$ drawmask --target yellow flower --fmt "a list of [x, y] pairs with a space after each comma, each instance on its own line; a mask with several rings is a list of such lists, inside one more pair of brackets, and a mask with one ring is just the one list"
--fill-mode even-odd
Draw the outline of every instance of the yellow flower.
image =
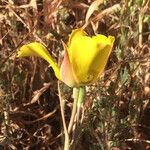
[[44, 46], [40, 43], [35, 42], [25, 45], [23, 45], [20, 49], [18, 53], [18, 57], [29, 56], [37, 56], [41, 57], [50, 63], [50, 64], [54, 70], [55, 74], [58, 79], [62, 81], [69, 86], [72, 87], [82, 86], [90, 84], [96, 81], [103, 71], [105, 67], [110, 54], [112, 49], [115, 38], [111, 36], [106, 37], [106, 36], [99, 34], [95, 36], [91, 37], [88, 36], [86, 32], [81, 29], [76, 29], [71, 33], [68, 44], [63, 43], [63, 45], [65, 52], [64, 58], [60, 67], [60, 69], [51, 56], [45, 46]]

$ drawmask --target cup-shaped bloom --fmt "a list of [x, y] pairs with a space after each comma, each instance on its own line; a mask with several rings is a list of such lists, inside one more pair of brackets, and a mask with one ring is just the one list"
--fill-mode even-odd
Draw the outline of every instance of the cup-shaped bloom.
[[18, 57], [27, 56], [37, 56], [41, 57], [50, 63], [50, 64], [54, 70], [55, 74], [58, 79], [62, 81], [69, 86], [72, 87], [82, 86], [90, 84], [96, 81], [103, 71], [105, 67], [112, 49], [115, 38], [111, 36], [106, 37], [106, 36], [99, 34], [98, 34], [92, 37], [88, 36], [86, 32], [81, 29], [76, 29], [71, 33], [68, 44], [63, 43], [63, 47], [65, 51], [65, 53], [64, 58], [60, 67], [60, 69], [58, 66], [54, 61], [46, 48], [46, 47], [39, 43], [35, 42], [25, 45], [21, 47], [18, 53]]

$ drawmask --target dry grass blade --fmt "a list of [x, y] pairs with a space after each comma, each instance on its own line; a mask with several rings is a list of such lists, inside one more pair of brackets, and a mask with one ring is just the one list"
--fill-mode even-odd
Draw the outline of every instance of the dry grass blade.
[[102, 4], [104, 0], [95, 0], [90, 6], [86, 14], [85, 22], [88, 23], [89, 19], [95, 10], [97, 10], [99, 5]]
[[22, 121], [26, 124], [30, 124], [42, 121], [42, 120], [46, 120], [48, 118], [52, 117], [57, 113], [55, 112], [59, 109], [58, 108], [57, 106], [52, 112], [50, 112], [47, 114], [43, 116], [42, 117], [32, 121]]
[[38, 101], [40, 96], [49, 88], [51, 84], [49, 83], [45, 83], [43, 87], [39, 90], [35, 91], [32, 99], [30, 103], [26, 104], [27, 105], [33, 104], [34, 103]]
[[92, 17], [92, 21], [94, 21], [95, 22], [100, 20], [105, 16], [109, 14], [111, 14], [116, 11], [120, 10], [121, 8], [120, 4], [117, 4], [113, 5], [113, 6], [108, 8], [101, 12], [93, 18]]
[[73, 1], [75, 2], [72, 1], [71, 3], [68, 3], [69, 7], [73, 8], [84, 9], [88, 9], [90, 7], [86, 4], [81, 2], [77, 2]]

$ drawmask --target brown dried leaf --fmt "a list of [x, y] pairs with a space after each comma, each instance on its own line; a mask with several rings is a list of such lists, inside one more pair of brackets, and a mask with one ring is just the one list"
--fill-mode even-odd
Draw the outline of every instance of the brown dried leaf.
[[37, 12], [37, 1], [35, 0], [31, 0], [30, 3], [30, 4]]
[[[29, 104], [32, 104], [39, 100], [39, 97], [49, 88], [50, 85], [50, 83], [46, 83], [44, 84], [44, 87], [41, 88], [41, 89], [34, 92], [34, 94], [33, 97], [31, 101]], [[27, 104], [27, 105], [29, 105]]]

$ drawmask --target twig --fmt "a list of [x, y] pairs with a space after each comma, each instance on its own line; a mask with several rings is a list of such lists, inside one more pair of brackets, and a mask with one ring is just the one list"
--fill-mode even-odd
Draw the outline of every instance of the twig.
[[138, 142], [142, 142], [150, 144], [150, 140], [138, 139], [126, 139], [123, 141], [127, 141]]
[[139, 43], [140, 49], [142, 46], [142, 41], [143, 37], [142, 37], [143, 23], [143, 12], [141, 7], [140, 9], [139, 12], [140, 10], [139, 15]]
[[9, 121], [9, 101], [6, 97], [6, 102], [4, 108], [5, 106], [3, 114], [4, 116], [4, 126], [5, 126], [4, 130], [4, 134], [6, 138], [9, 137], [9, 129], [8, 128], [10, 124]]
[[0, 64], [0, 69], [6, 61], [16, 52], [18, 48], [26, 39], [31, 33], [29, 32], [21, 42], [15, 47], [12, 51]]

